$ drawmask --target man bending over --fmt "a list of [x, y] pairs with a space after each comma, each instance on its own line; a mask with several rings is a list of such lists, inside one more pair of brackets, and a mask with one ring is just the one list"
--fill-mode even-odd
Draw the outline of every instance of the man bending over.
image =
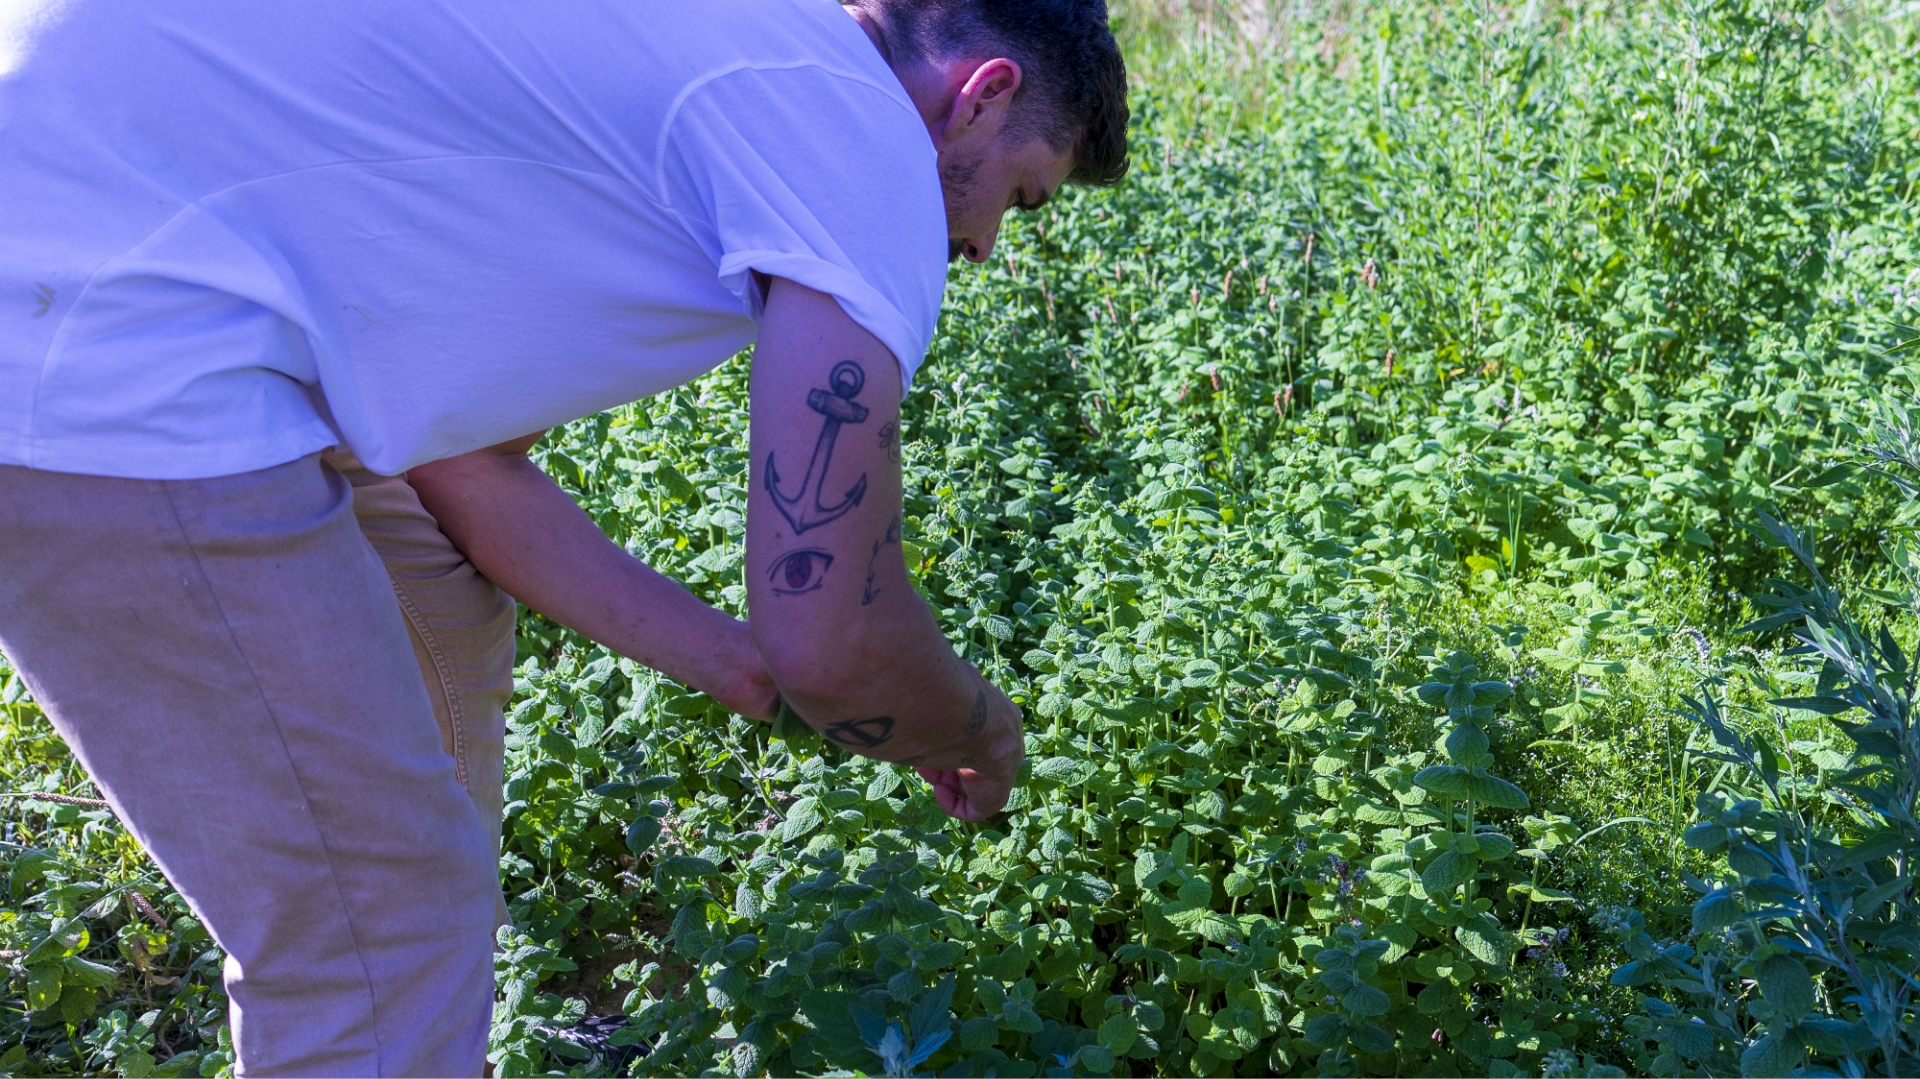
[[[768, 717], [781, 700], [846, 749], [919, 767], [949, 814], [976, 820], [1002, 807], [1023, 753], [1019, 710], [954, 653], [912, 585], [900, 553], [899, 405], [934, 332], [948, 260], [986, 260], [1006, 209], [1039, 207], [1063, 182], [1114, 183], [1125, 170], [1125, 77], [1100, 0], [578, 0], [332, 0], [328, 3], [76, 0], [13, 12], [0, 63], [0, 566], [0, 644], [109, 801], [222, 944], [241, 1074], [479, 1074], [492, 1004], [503, 724], [513, 653], [511, 597], [750, 716]], [[753, 341], [747, 623], [711, 609], [618, 549], [523, 454], [548, 427], [685, 383]]]

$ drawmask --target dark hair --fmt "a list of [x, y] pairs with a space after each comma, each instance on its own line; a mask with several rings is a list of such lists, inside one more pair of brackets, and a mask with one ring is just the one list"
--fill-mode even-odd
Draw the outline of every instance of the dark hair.
[[958, 56], [1007, 57], [1020, 65], [1023, 78], [1009, 118], [1009, 138], [1042, 137], [1056, 153], [1073, 149], [1075, 162], [1069, 181], [1101, 186], [1115, 184], [1128, 169], [1126, 131], [1129, 114], [1125, 65], [1109, 29], [1105, 0], [842, 0], [874, 18], [879, 25], [890, 62], [954, 58]]

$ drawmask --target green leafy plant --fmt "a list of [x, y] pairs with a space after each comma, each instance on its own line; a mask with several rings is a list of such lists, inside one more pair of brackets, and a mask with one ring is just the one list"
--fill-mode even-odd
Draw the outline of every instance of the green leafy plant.
[[[1776, 612], [1748, 627], [1757, 633], [1792, 626], [1800, 646], [1793, 650], [1817, 670], [1813, 694], [1773, 699], [1761, 714], [1773, 721], [1748, 731], [1735, 724], [1711, 689], [1688, 702], [1688, 716], [1711, 733], [1717, 749], [1709, 755], [1733, 769], [1734, 783], [1703, 793], [1685, 843], [1717, 860], [1715, 879], [1695, 884], [1704, 894], [1692, 909], [1693, 944], [1656, 944], [1637, 914], [1623, 915], [1618, 928], [1634, 960], [1614, 973], [1616, 984], [1666, 987], [1668, 999], [1647, 998], [1638, 1032], [1659, 1050], [1648, 1066], [1657, 1074], [1677, 1074], [1691, 1066], [1755, 1076], [1792, 1074], [1814, 1068], [1846, 1074], [1902, 1075], [1919, 1065], [1920, 914], [1913, 877], [1920, 855], [1920, 728], [1914, 713], [1915, 677], [1907, 655], [1889, 629], [1864, 627], [1820, 571], [1807, 534], [1764, 515], [1761, 523], [1800, 563], [1812, 587], [1781, 581], [1763, 604]], [[1904, 436], [1908, 406], [1892, 401], [1870, 450], [1880, 464], [1920, 474]], [[1795, 739], [1788, 715], [1828, 716], [1849, 747], [1809, 761], [1804, 754], [1817, 744]], [[1920, 585], [1909, 563], [1899, 558], [1908, 590]], [[1909, 620], [1918, 611], [1909, 591], [1902, 606]]]
[[[1622, 1026], [1649, 993], [1676, 1010], [1700, 1007], [1685, 989], [1609, 984], [1628, 906], [1652, 948], [1722, 949], [1691, 934], [1689, 878], [1737, 888], [1723, 856], [1680, 838], [1752, 797], [1762, 814], [1726, 825], [1760, 847], [1781, 835], [1767, 791], [1705, 727], [1669, 711], [1706, 676], [1730, 732], [1774, 745], [1786, 801], [1843, 848], [1859, 849], [1858, 796], [1802, 783], [1847, 772], [1849, 713], [1753, 712], [1759, 701], [1845, 692], [1818, 661], [1733, 632], [1792, 555], [1743, 525], [1762, 507], [1818, 524], [1835, 594], [1902, 609], [1914, 504], [1843, 464], [1912, 350], [1891, 353], [1920, 293], [1911, 142], [1920, 125], [1920, 42], [1906, 6], [1726, 1], [1605, 7], [1343, 4], [1195, 6], [1115, 5], [1135, 85], [1134, 172], [1116, 189], [1061, 192], [1043, 212], [1010, 217], [992, 263], [953, 271], [942, 330], [905, 406], [903, 552], [952, 641], [1027, 710], [1032, 769], [1005, 815], [980, 826], [949, 822], [912, 773], [844, 756], [791, 716], [763, 727], [524, 611], [508, 739], [502, 878], [514, 925], [502, 943], [492, 1051], [496, 1074], [1597, 1074], [1647, 1070], [1663, 1051]], [[36, 796], [96, 797], [16, 677], [0, 673], [0, 792], [2, 874], [0, 1073], [201, 1073], [227, 1068], [216, 950], [109, 813]], [[748, 363], [745, 356], [686, 387], [556, 429], [533, 455], [611, 537], [713, 603], [742, 615]], [[1768, 1029], [1732, 944], [1718, 967], [1730, 1031], [1717, 1072]], [[75, 913], [88, 939], [72, 954], [23, 956]], [[1825, 1009], [1840, 975], [1798, 951]]]

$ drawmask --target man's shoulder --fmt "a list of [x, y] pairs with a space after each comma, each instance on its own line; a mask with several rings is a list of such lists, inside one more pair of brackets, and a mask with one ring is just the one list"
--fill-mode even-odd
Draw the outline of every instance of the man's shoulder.
[[[684, 69], [683, 80], [663, 120], [660, 152], [762, 164], [792, 183], [804, 172], [827, 181], [819, 195], [839, 199], [872, 197], [883, 189], [914, 189], [937, 198], [938, 181], [932, 144], [915, 103], [859, 25], [832, 0], [719, 0], [719, 13], [709, 9], [687, 18], [716, 32], [731, 21], [726, 8], [776, 14], [772, 24], [758, 24]], [[702, 30], [686, 30], [688, 38], [711, 36]], [[796, 183], [796, 195], [809, 184]]]
[[691, 51], [668, 77], [685, 83], [680, 95], [717, 81], [729, 82], [749, 93], [807, 93], [809, 87], [830, 87], [887, 112], [896, 106], [912, 114], [912, 102], [859, 26], [832, 0], [720, 0], [684, 14], [676, 36], [688, 43]]
[[599, 10], [592, 21], [606, 20], [611, 39], [598, 42], [601, 47], [643, 55], [651, 62], [644, 68], [607, 65], [598, 74], [626, 84], [651, 84], [652, 89], [685, 88], [736, 71], [828, 70], [863, 81], [875, 82], [891, 73], [855, 21], [833, 0], [707, 0], [694, 4], [649, 1], [609, 6]]

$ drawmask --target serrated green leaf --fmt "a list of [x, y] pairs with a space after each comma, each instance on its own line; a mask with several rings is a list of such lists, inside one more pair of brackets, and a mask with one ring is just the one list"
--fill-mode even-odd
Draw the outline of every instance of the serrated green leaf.
[[1517, 811], [1531, 808], [1531, 802], [1528, 796], [1516, 785], [1496, 776], [1468, 776], [1465, 781], [1468, 797], [1488, 807]]
[[1773, 1077], [1786, 1076], [1800, 1065], [1805, 1055], [1804, 1047], [1795, 1039], [1789, 1036], [1768, 1033], [1756, 1039], [1740, 1056], [1739, 1064], [1742, 1077]]
[[1384, 1015], [1389, 1010], [1391, 1002], [1385, 992], [1371, 985], [1362, 984], [1347, 991], [1341, 999], [1342, 1007], [1353, 1014], [1369, 1017]]
[[1348, 1021], [1340, 1014], [1322, 1014], [1308, 1019], [1303, 1030], [1303, 1035], [1308, 1042], [1323, 1048], [1330, 1048], [1341, 1043], [1345, 1038], [1349, 1029]]
[[1761, 963], [1755, 975], [1762, 994], [1773, 1006], [1777, 1013], [1789, 1021], [1795, 1021], [1811, 1013], [1815, 1005], [1815, 986], [1810, 972], [1803, 962], [1791, 955], [1775, 955]]
[[1738, 897], [1724, 889], [1707, 894], [1693, 906], [1691, 915], [1693, 931], [1697, 933], [1708, 933], [1717, 931], [1731, 924], [1741, 916], [1743, 910]]
[[1392, 1034], [1380, 1026], [1371, 1023], [1361, 1022], [1353, 1025], [1349, 1036], [1355, 1048], [1363, 1052], [1379, 1055], [1383, 1055], [1393, 1052], [1395, 1043]]
[[1478, 862], [1473, 856], [1450, 848], [1437, 856], [1421, 874], [1421, 883], [1428, 896], [1437, 898], [1449, 895], [1455, 889], [1473, 878], [1478, 868]]
[[1100, 1043], [1117, 1056], [1126, 1054], [1138, 1038], [1140, 1025], [1134, 1015], [1126, 1012], [1121, 1012], [1108, 1017], [1101, 1025], [1097, 1033]]
[[1474, 920], [1455, 928], [1456, 939], [1478, 960], [1491, 966], [1503, 968], [1508, 964], [1513, 950], [1511, 938], [1488, 919], [1484, 914]]

